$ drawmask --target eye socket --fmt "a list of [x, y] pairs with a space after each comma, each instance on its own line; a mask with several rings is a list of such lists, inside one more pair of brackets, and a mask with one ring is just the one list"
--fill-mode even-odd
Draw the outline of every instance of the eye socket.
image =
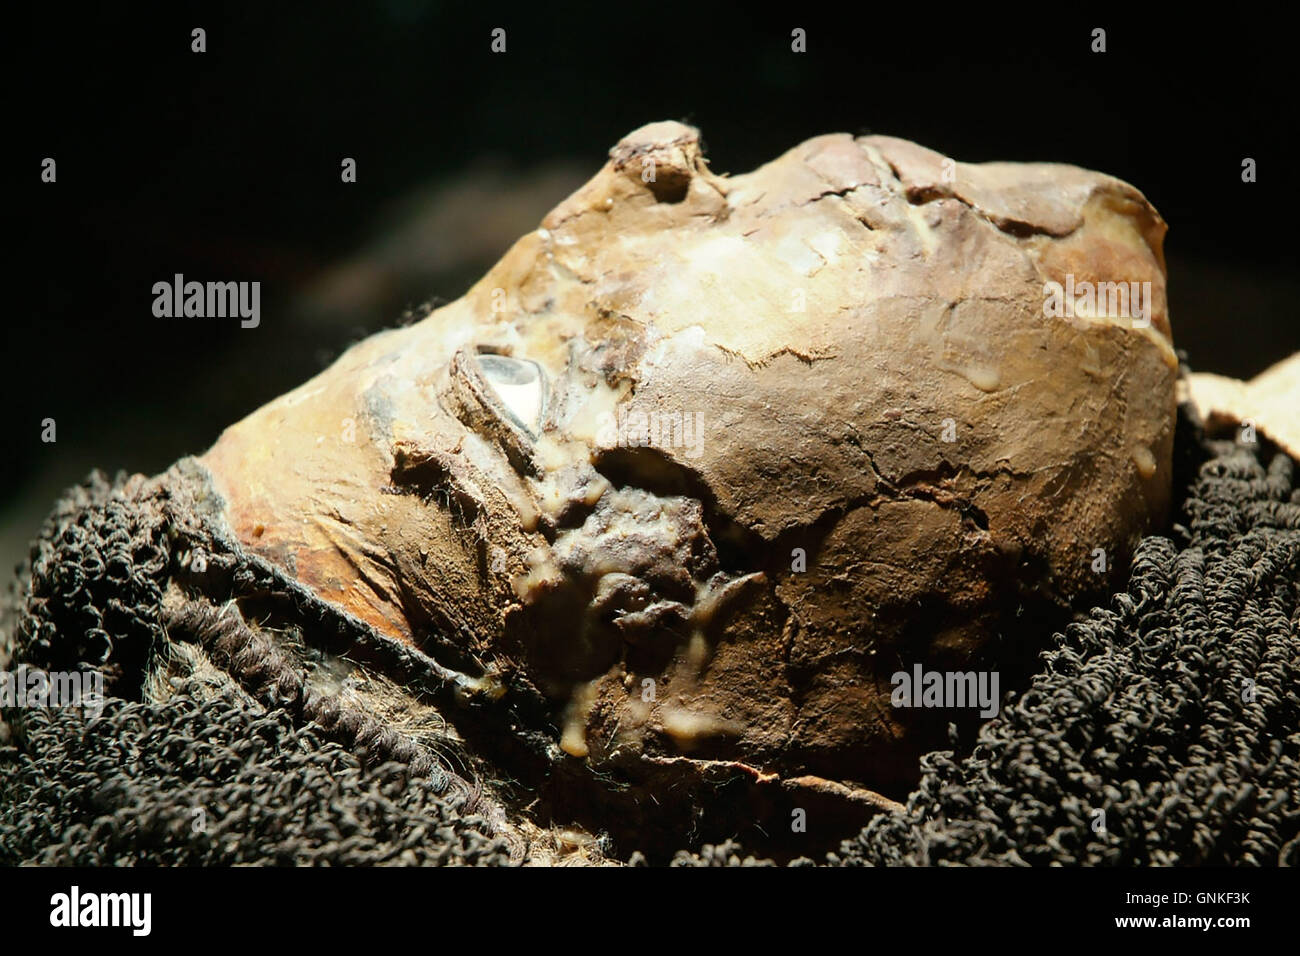
[[545, 383], [544, 374], [540, 367], [532, 361], [496, 354], [481, 354], [476, 357], [483, 378], [491, 387], [514, 422], [534, 436], [539, 432], [545, 404]]

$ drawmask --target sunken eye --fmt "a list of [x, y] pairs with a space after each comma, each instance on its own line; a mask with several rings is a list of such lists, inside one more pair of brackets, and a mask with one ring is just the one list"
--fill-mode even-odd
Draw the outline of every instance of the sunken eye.
[[482, 377], [495, 393], [502, 406], [517, 425], [535, 437], [539, 432], [545, 404], [545, 389], [544, 374], [539, 366], [532, 361], [496, 354], [481, 354], [476, 357]]

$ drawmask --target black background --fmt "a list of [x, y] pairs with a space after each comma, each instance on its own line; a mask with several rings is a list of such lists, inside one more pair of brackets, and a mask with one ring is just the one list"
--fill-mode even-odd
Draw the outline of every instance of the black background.
[[[560, 894], [580, 893], [593, 901], [624, 893], [633, 905], [587, 905], [578, 912], [587, 939], [607, 939], [629, 954], [720, 945], [739, 951], [825, 950], [841, 945], [846, 938], [869, 935], [873, 947], [889, 952], [966, 952], [1001, 944], [1015, 950], [1097, 942], [1126, 949], [1156, 945], [1168, 952], [1228, 951], [1285, 935], [1293, 926], [1290, 885], [1283, 869], [961, 868], [899, 868], [852, 875], [809, 869], [703, 871], [670, 875], [665, 868], [626, 869], [572, 868], [543, 885], [526, 870], [499, 868], [413, 872], [404, 868], [281, 869], [253, 867], [225, 869], [123, 867], [115, 870], [28, 868], [13, 883], [7, 940], [61, 942], [65, 946], [192, 946], [199, 935], [233, 945], [291, 944], [296, 950], [351, 951], [406, 945], [412, 939], [451, 949], [531, 950], [574, 927], [556, 926]], [[152, 934], [138, 939], [126, 928], [50, 928], [51, 898], [76, 884], [82, 893], [151, 892]], [[1176, 929], [1117, 928], [1116, 917], [1248, 917], [1249, 928]], [[1131, 896], [1215, 893], [1244, 893], [1248, 902], [1151, 906], [1127, 902]]]
[[[1142, 189], [1172, 226], [1167, 243], [1174, 336], [1195, 368], [1248, 377], [1297, 348], [1290, 154], [1285, 150], [1295, 58], [1282, 27], [1247, 9], [1148, 20], [1125, 8], [1014, 9], [997, 5], [960, 16], [934, 4], [857, 4], [821, 11], [804, 4], [773, 10], [625, 3], [584, 9], [550, 3], [439, 5], [390, 0], [379, 3], [66, 7], [48, 3], [9, 17], [11, 209], [10, 312], [3, 321], [5, 406], [0, 501], [50, 501], [91, 464], [154, 473], [182, 454], [204, 451], [226, 425], [319, 370], [323, 361], [375, 323], [316, 332], [280, 321], [300, 288], [373, 232], [376, 212], [420, 182], [462, 171], [490, 155], [521, 171], [564, 157], [595, 173], [616, 140], [649, 120], [682, 119], [701, 127], [714, 171], [743, 173], [813, 135], [834, 131], [887, 133], [915, 140], [961, 160], [1057, 160], [1110, 172]], [[199, 279], [262, 281], [262, 326], [246, 331], [235, 321], [154, 318], [151, 286], [177, 272]], [[40, 183], [40, 163], [46, 155], [58, 160], [58, 183]], [[343, 156], [358, 159], [359, 182], [339, 182]], [[1259, 183], [1241, 183], [1242, 158], [1258, 161]], [[206, 28], [208, 53], [192, 54], [190, 30]], [[507, 53], [490, 53], [491, 29], [507, 30]], [[1092, 28], [1107, 29], [1107, 53], [1090, 52]], [[807, 29], [807, 53], [790, 52], [793, 27]], [[39, 441], [46, 416], [57, 420], [58, 443]], [[455, 299], [470, 281], [423, 291]]]

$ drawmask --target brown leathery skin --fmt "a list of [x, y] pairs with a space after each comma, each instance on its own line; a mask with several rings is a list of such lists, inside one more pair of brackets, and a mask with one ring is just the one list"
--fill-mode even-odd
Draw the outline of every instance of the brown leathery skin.
[[[1017, 670], [1007, 653], [1032, 654], [1009, 639], [1022, 612], [1060, 619], [1074, 600], [1104, 592], [1114, 579], [1091, 569], [1097, 547], [1115, 571], [1143, 533], [1162, 524], [1168, 508], [1176, 375], [1165, 296], [1162, 219], [1133, 187], [1101, 174], [1053, 164], [963, 164], [893, 137], [817, 136], [746, 176], [717, 177], [704, 162], [695, 129], [659, 122], [628, 135], [594, 179], [559, 205], [462, 298], [415, 324], [359, 343], [327, 371], [231, 427], [202, 459], [226, 503], [225, 518], [243, 546], [285, 567], [320, 595], [392, 638], [421, 646], [434, 631], [455, 642], [484, 674], [524, 680], [553, 700], [556, 739], [573, 760], [633, 776], [663, 760], [734, 761], [790, 777], [808, 774], [890, 790], [916, 773], [915, 761], [955, 715], [892, 708], [890, 674], [912, 667]], [[1045, 317], [1044, 282], [1151, 282], [1151, 328], [1123, 319]], [[528, 401], [495, 395], [489, 373], [511, 374], [541, 378], [535, 422]], [[656, 418], [700, 427], [646, 447], [628, 435]], [[806, 570], [792, 570], [796, 548], [806, 553]]]

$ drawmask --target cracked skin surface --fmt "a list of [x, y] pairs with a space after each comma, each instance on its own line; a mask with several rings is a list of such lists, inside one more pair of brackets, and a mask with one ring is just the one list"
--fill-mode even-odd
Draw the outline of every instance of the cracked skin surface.
[[[1091, 570], [1093, 549], [1105, 548], [1112, 570], [1168, 509], [1176, 371], [1165, 301], [1164, 222], [1135, 188], [1104, 175], [1058, 164], [954, 164], [928, 149], [890, 137], [817, 136], [750, 174], [723, 178], [707, 169], [694, 128], [657, 122], [628, 135], [596, 176], [521, 240], [465, 296], [410, 327], [379, 334], [349, 350], [332, 368], [228, 429], [202, 460], [224, 502], [224, 518], [242, 545], [288, 568], [322, 597], [371, 626], [499, 688], [536, 690], [552, 703], [557, 758], [635, 778], [655, 766], [745, 767], [790, 780], [828, 778], [888, 791], [904, 785], [956, 715], [891, 708], [891, 673], [913, 667], [1014, 670], [1036, 651], [1013, 640], [1021, 614], [1059, 620], [1072, 601], [1106, 591], [1112, 582]], [[1152, 283], [1151, 328], [1117, 318], [1045, 318], [1043, 283], [1086, 279]], [[701, 423], [694, 445], [678, 432], [638, 446], [654, 413]], [[791, 570], [795, 548], [806, 553], [806, 571]]]

